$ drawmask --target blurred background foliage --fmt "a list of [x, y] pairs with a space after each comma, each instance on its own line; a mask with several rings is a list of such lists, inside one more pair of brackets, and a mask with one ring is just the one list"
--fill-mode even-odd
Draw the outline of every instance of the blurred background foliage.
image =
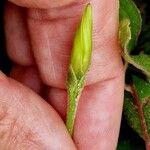
[[[132, 53], [135, 54], [137, 54], [143, 52], [146, 54], [150, 54], [150, 10], [150, 5], [148, 5], [148, 1], [146, 0], [134, 0], [141, 12], [142, 18], [142, 30], [136, 47]], [[122, 121], [120, 134], [118, 146], [117, 150], [145, 150], [145, 144], [142, 138], [139, 137], [137, 133], [135, 133], [131, 127], [129, 127], [125, 118], [123, 114]], [[128, 75], [126, 75], [126, 80], [128, 80]]]
[[[143, 20], [143, 24], [142, 31], [139, 38], [138, 44], [133, 53], [139, 53], [137, 52], [143, 50], [145, 53], [150, 54], [150, 10], [150, 5], [148, 5], [148, 0], [135, 0], [135, 1], [141, 12]], [[122, 122], [120, 135], [119, 137], [119, 141], [117, 150], [145, 150], [144, 143], [144, 141], [128, 126], [123, 116]], [[7, 74], [9, 73], [12, 64], [11, 62], [8, 58], [5, 51], [5, 46], [4, 27], [3, 20], [4, 4], [4, 0], [1, 0], [0, 11], [0, 70], [1, 70]]]

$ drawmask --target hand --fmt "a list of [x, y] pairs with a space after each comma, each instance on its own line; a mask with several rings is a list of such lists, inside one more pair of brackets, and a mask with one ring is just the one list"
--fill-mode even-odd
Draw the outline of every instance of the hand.
[[[123, 68], [118, 41], [118, 0], [91, 0], [93, 11], [93, 46], [92, 63], [87, 77], [86, 86], [81, 97], [76, 118], [73, 138], [73, 142], [67, 132], [64, 124], [60, 117], [65, 121], [66, 111], [67, 96], [65, 88], [65, 83], [70, 56], [70, 52], [75, 32], [80, 21], [83, 9], [86, 1], [66, 0], [61, 1], [57, 0], [39, 0], [35, 2], [34, 0], [27, 1], [21, 0], [9, 0], [18, 5], [7, 2], [5, 10], [5, 20], [6, 42], [7, 51], [9, 56], [16, 64], [12, 70], [11, 75], [13, 78], [23, 83], [34, 90], [37, 94], [33, 92], [26, 87], [0, 73], [0, 78], [1, 82], [0, 87], [0, 146], [3, 149], [26, 149], [30, 150], [39, 149], [47, 150], [52, 149], [57, 149], [71, 150], [75, 149], [84, 150], [90, 149], [95, 150], [115, 150], [117, 143], [119, 131], [123, 101], [124, 81], [124, 75]], [[42, 96], [48, 101], [46, 102], [41, 98]]]

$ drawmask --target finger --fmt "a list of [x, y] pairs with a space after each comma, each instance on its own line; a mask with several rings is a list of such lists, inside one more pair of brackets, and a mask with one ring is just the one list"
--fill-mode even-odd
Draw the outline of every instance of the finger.
[[[91, 149], [98, 150], [112, 150], [116, 149], [117, 144], [120, 125], [122, 111], [123, 99], [123, 91], [124, 87], [123, 83], [124, 83], [123, 75], [110, 80], [102, 82], [86, 87], [79, 101], [79, 105], [77, 111], [75, 123], [74, 133], [73, 137], [76, 145], [78, 149], [83, 150]], [[66, 113], [66, 105], [64, 108], [64, 104], [65, 106], [67, 102], [66, 100], [67, 94], [64, 90], [57, 89], [55, 88], [51, 88], [49, 92], [49, 98], [50, 104], [52, 104], [54, 108], [58, 111], [63, 118]]]
[[14, 66], [11, 71], [10, 74], [11, 77], [16, 80], [22, 83], [37, 93], [41, 95], [43, 91], [44, 86], [39, 76], [38, 72], [35, 67], [26, 67], [18, 66]]
[[88, 147], [90, 149], [94, 149], [105, 150], [107, 149], [112, 150], [116, 149], [118, 138], [119, 133], [120, 125], [122, 110], [123, 100], [124, 82], [123, 75], [119, 77], [109, 81], [98, 83], [88, 88], [87, 89], [83, 95], [82, 99], [81, 99], [77, 114], [77, 117], [74, 132], [74, 139], [77, 146], [78, 147], [84, 150]]
[[65, 123], [66, 119], [67, 105], [67, 94], [66, 90], [55, 88], [51, 88], [53, 87], [49, 88], [48, 89], [48, 95], [47, 100], [50, 104], [58, 113], [64, 121]]
[[0, 98], [1, 96], [0, 103], [0, 149], [24, 149], [33, 150], [42, 149], [47, 150], [51, 149], [55, 150], [62, 149], [68, 150], [72, 150], [76, 149], [72, 141], [69, 137], [67, 133], [64, 125], [62, 121], [57, 114], [52, 108], [52, 107], [45, 102], [40, 97], [30, 90], [26, 88], [12, 79], [8, 79], [0, 72]]
[[33, 62], [33, 57], [30, 50], [30, 46], [29, 37], [26, 24], [25, 15], [25, 10], [14, 5], [15, 4], [7, 3], [5, 9], [5, 15], [4, 20], [5, 18], [5, 30], [6, 42], [6, 46], [7, 52], [10, 58], [16, 63], [22, 65], [32, 65], [34, 61]]
[[[31, 40], [32, 49], [42, 78], [45, 83], [51, 86], [59, 88], [65, 88], [65, 83], [69, 61], [72, 44], [76, 29], [79, 24], [83, 10], [84, 5], [73, 5], [70, 7], [55, 9], [51, 9], [43, 11], [32, 9], [28, 11], [28, 23]], [[118, 0], [110, 0], [112, 1], [105, 0], [101, 1], [97, 0], [92, 0], [93, 14], [93, 50], [91, 67], [89, 73], [87, 77], [87, 85], [91, 84], [117, 76], [120, 72], [119, 68], [123, 65], [120, 60], [120, 55], [118, 43]], [[108, 5], [109, 2], [112, 5]]]
[[61, 3], [60, 0], [10, 0], [8, 1], [12, 2], [17, 5], [20, 6], [32, 8], [46, 8], [61, 7], [67, 5], [75, 1], [76, 0], [61, 0]]

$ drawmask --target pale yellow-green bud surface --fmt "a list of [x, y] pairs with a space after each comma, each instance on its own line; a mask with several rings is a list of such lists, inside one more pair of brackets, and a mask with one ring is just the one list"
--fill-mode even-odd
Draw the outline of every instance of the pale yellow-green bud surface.
[[77, 77], [78, 79], [78, 75], [81, 76], [85, 74], [89, 67], [90, 61], [91, 61], [92, 43], [92, 9], [90, 4], [89, 3], [86, 7], [82, 17], [81, 23], [76, 33], [73, 45], [72, 53], [71, 58], [71, 65], [73, 70]]

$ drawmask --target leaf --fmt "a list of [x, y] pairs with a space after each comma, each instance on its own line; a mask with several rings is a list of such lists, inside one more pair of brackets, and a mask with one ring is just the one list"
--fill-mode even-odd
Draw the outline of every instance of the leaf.
[[150, 77], [150, 56], [142, 54], [134, 56], [135, 55], [130, 55], [130, 53], [134, 48], [136, 45], [139, 34], [141, 30], [141, 28], [142, 22], [140, 13], [138, 9], [132, 0], [120, 0], [120, 19], [119, 36], [120, 42], [122, 49], [123, 47], [123, 52], [122, 54], [124, 58], [127, 63], [131, 64], [139, 70], [143, 72], [149, 79]]
[[128, 123], [139, 135], [140, 136], [142, 137], [142, 131], [141, 127], [140, 120], [137, 109], [136, 108], [136, 107], [133, 102], [133, 98], [130, 92], [125, 91], [125, 95], [124, 108], [124, 114], [128, 122]]
[[66, 124], [68, 131], [72, 136], [73, 132], [73, 131], [76, 114], [77, 109], [80, 96], [81, 93], [84, 87], [84, 85], [86, 74], [89, 68], [91, 60], [92, 46], [92, 8], [90, 4], [88, 4], [85, 9], [84, 11], [80, 25], [76, 33], [73, 45], [71, 56], [71, 61], [69, 67], [67, 82], [68, 100], [67, 115]]
[[133, 60], [132, 64], [134, 64], [134, 66], [140, 70], [148, 77], [150, 77], [150, 55], [142, 54], [138, 55], [131, 56], [132, 62]]
[[133, 81], [132, 92], [133, 93], [125, 92], [124, 112], [125, 116], [129, 124], [145, 141], [147, 148], [147, 150], [150, 148], [150, 145], [147, 143], [150, 143], [150, 117], [149, 119], [150, 113], [150, 83], [141, 77], [137, 75], [133, 74], [132, 77]]
[[149, 98], [150, 94], [150, 83], [149, 83], [144, 79], [143, 78], [136, 75], [135, 75], [132, 77], [135, 88], [136, 91], [139, 98], [139, 100], [143, 101], [144, 100], [148, 98]]
[[128, 62], [130, 63], [135, 67], [141, 71], [149, 78], [150, 76], [150, 55], [142, 54], [138, 55], [134, 55], [128, 56], [131, 58], [128, 58]]
[[[119, 14], [120, 22], [125, 21], [123, 20], [128, 20], [128, 21], [130, 24], [131, 38], [129, 42], [128, 43], [127, 49], [129, 53], [133, 50], [136, 45], [138, 37], [140, 33], [141, 29], [142, 21], [141, 17], [140, 12], [137, 7], [132, 0], [120, 0], [120, 5]], [[121, 29], [120, 32], [122, 32]]]
[[130, 20], [128, 19], [124, 19], [120, 21], [119, 34], [120, 43], [124, 51], [124, 54], [128, 55], [128, 50], [127, 49], [129, 41], [130, 43], [131, 37], [130, 22]]

